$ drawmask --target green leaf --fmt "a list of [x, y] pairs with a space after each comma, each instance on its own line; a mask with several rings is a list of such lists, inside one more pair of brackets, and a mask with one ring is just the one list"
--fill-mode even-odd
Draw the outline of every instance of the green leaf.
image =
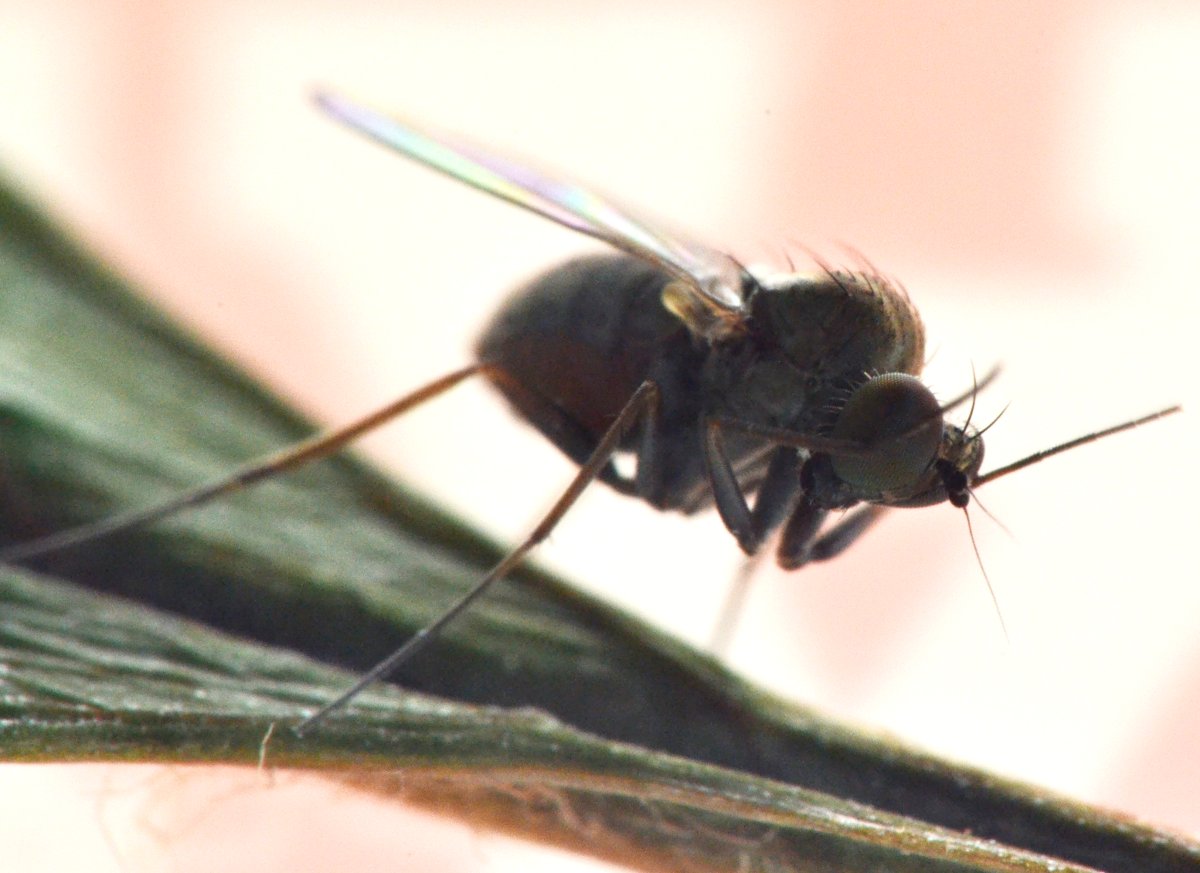
[[[402, 673], [401, 684], [371, 691], [301, 740], [289, 728], [438, 613], [503, 554], [496, 546], [350, 456], [339, 456], [147, 529], [130, 531], [0, 572], [0, 752], [6, 760], [223, 762], [307, 769], [527, 836], [654, 869], [790, 868], [835, 871], [1200, 870], [1200, 846], [840, 726], [753, 688], [704, 655], [532, 568], [515, 574]], [[15, 194], [3, 190], [0, 203], [0, 533], [13, 543], [157, 500], [210, 479], [311, 432], [310, 426], [138, 301]]]

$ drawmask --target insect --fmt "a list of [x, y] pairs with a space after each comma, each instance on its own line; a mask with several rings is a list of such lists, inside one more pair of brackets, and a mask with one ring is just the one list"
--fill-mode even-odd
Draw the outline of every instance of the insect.
[[[336, 119], [428, 167], [612, 246], [621, 253], [586, 257], [555, 267], [518, 289], [481, 333], [475, 363], [438, 379], [346, 427], [321, 435], [163, 503], [3, 550], [0, 560], [14, 562], [164, 518], [331, 453], [363, 433], [478, 375], [492, 383], [519, 414], [580, 466], [577, 475], [534, 530], [455, 603], [349, 689], [295, 727], [301, 733], [416, 654], [546, 538], [589, 484], [597, 480], [660, 509], [692, 514], [713, 506], [743, 551], [753, 556], [774, 536], [779, 565], [792, 569], [841, 554], [889, 508], [947, 503], [965, 509], [975, 488], [1057, 453], [1175, 412], [1178, 406], [1077, 438], [981, 475], [982, 431], [946, 421], [946, 413], [971, 400], [990, 378], [943, 405], [919, 379], [925, 353], [923, 323], [904, 289], [872, 268], [842, 270], [824, 266], [812, 275], [753, 273], [729, 255], [659, 229], [574, 184], [547, 176], [448, 137], [440, 138], [331, 94], [319, 94], [316, 102]], [[622, 472], [615, 460], [624, 453], [637, 460], [632, 473]], [[848, 513], [829, 524], [831, 512]]]

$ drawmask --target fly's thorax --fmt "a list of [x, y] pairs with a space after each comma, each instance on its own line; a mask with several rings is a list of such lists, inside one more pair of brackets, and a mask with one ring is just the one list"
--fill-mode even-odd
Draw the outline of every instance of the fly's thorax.
[[923, 361], [924, 331], [919, 317], [903, 290], [872, 274], [831, 273], [815, 276], [793, 275], [751, 278], [745, 289], [748, 314], [743, 332], [712, 343], [702, 380], [707, 392], [705, 407], [710, 415], [764, 426], [781, 427], [804, 433], [826, 433], [851, 392], [872, 374], [886, 372], [919, 373]]
[[924, 362], [924, 327], [904, 288], [875, 273], [831, 271], [812, 276], [795, 274], [759, 278], [750, 298], [750, 330], [776, 344], [781, 354], [797, 369], [831, 378], [850, 376], [861, 380], [866, 374], [895, 372], [919, 375]]

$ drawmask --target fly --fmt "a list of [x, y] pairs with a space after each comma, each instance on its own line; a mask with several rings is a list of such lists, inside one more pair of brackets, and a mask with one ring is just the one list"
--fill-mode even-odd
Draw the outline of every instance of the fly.
[[[490, 381], [516, 411], [580, 467], [575, 477], [534, 530], [461, 598], [338, 697], [295, 727], [301, 734], [415, 655], [544, 540], [595, 479], [661, 510], [692, 514], [713, 506], [745, 554], [754, 555], [774, 536], [779, 566], [792, 569], [840, 555], [890, 507], [926, 506], [944, 502], [965, 510], [973, 489], [1047, 457], [1176, 412], [1177, 405], [1064, 443], [981, 475], [983, 436], [973, 425], [948, 423], [945, 414], [973, 398], [994, 375], [943, 405], [919, 379], [925, 356], [924, 327], [904, 288], [871, 268], [844, 270], [823, 266], [815, 275], [754, 273], [727, 254], [662, 230], [571, 182], [532, 170], [450, 137], [442, 137], [324, 92], [315, 99], [323, 110], [352, 128], [434, 170], [612, 246], [620, 253], [578, 258], [549, 270], [518, 289], [486, 326], [476, 347], [476, 361], [339, 430], [319, 435], [207, 485], [153, 506], [99, 521], [0, 551], [0, 561], [13, 563], [156, 521], [322, 457], [475, 375]], [[621, 472], [613, 461], [621, 453], [637, 459], [632, 473]], [[851, 509], [833, 524], [828, 515]]]

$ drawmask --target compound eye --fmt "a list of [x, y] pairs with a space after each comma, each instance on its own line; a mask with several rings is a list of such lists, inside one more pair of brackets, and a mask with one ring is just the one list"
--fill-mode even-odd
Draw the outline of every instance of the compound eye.
[[943, 433], [943, 420], [940, 407], [930, 391], [915, 376], [899, 373], [890, 373], [872, 378], [852, 393], [830, 436], [868, 444], [869, 452], [855, 456], [832, 456], [831, 461], [835, 472], [841, 480], [864, 494], [876, 494], [900, 492], [913, 487], [930, 468], [938, 453]]

